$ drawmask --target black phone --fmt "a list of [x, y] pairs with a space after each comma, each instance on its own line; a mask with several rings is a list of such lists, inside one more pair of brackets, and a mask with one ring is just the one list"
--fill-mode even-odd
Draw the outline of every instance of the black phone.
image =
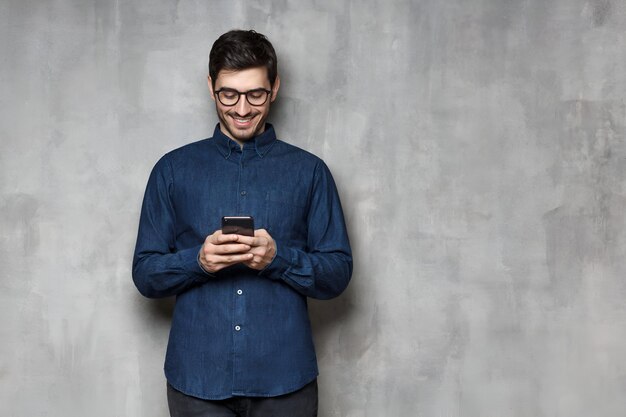
[[223, 216], [222, 219], [222, 234], [236, 234], [248, 236], [254, 236], [254, 219], [250, 216]]

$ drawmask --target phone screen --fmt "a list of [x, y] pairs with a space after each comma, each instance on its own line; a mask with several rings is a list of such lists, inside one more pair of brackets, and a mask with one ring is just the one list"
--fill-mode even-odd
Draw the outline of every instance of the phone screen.
[[223, 216], [222, 219], [222, 234], [237, 234], [247, 236], [254, 236], [254, 222], [252, 217], [248, 216]]

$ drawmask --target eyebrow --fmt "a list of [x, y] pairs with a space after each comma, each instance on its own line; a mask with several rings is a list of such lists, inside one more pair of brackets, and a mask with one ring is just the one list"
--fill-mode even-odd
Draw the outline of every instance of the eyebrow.
[[216, 91], [223, 90], [230, 90], [236, 92], [244, 93], [252, 91], [260, 90], [267, 91], [272, 91], [269, 89], [267, 89], [263, 87], [259, 87], [251, 89], [244, 91], [240, 91], [234, 88], [223, 86], [225, 87], [223, 87], [216, 89]]

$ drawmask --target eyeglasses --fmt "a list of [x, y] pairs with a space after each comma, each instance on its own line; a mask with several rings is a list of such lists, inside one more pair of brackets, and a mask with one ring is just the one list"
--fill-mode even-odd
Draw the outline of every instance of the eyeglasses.
[[235, 106], [239, 101], [241, 94], [245, 96], [248, 103], [253, 106], [259, 106], [264, 105], [272, 91], [261, 88], [251, 90], [244, 92], [240, 92], [234, 89], [228, 88], [222, 88], [214, 92], [215, 94], [222, 105], [227, 106]]

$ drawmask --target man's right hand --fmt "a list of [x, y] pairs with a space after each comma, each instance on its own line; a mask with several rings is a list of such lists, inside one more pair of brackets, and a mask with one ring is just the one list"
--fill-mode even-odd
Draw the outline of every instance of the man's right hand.
[[247, 252], [252, 248], [248, 244], [238, 243], [240, 236], [235, 234], [223, 235], [221, 230], [217, 230], [206, 238], [200, 251], [199, 256], [199, 260], [204, 270], [210, 273], [214, 273], [222, 269], [237, 263], [248, 261], [253, 258], [253, 254]]

